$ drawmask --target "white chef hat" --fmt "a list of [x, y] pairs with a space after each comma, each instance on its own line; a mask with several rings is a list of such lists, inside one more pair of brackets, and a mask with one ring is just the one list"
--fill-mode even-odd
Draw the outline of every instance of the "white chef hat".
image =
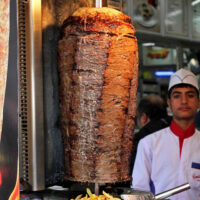
[[188, 71], [184, 69], [179, 69], [181, 70], [176, 71], [170, 78], [169, 84], [168, 91], [173, 87], [176, 85], [183, 84], [187, 84], [192, 86], [197, 89], [198, 92], [199, 90], [199, 88], [197, 80], [195, 75], [190, 71]]

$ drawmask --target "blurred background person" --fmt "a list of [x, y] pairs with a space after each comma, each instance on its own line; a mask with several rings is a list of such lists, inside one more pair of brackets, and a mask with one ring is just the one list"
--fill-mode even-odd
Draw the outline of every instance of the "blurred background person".
[[154, 94], [147, 96], [146, 96], [141, 99], [137, 107], [137, 126], [140, 130], [135, 134], [133, 144], [134, 145], [132, 154], [131, 159], [131, 174], [136, 155], [137, 151], [137, 147], [140, 140], [146, 136], [156, 131], [166, 127], [169, 126], [169, 125], [171, 121], [171, 117], [168, 116], [166, 103], [160, 96]]

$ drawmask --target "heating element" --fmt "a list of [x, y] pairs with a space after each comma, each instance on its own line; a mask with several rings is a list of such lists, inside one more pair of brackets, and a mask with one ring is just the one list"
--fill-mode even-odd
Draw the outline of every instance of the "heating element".
[[19, 65], [19, 128], [19, 144], [20, 174], [21, 190], [25, 190], [28, 185], [32, 191], [41, 190], [45, 189], [44, 160], [44, 138], [43, 115], [43, 86], [42, 63], [42, 40], [41, 17], [41, 0], [18, 0], [18, 29]]

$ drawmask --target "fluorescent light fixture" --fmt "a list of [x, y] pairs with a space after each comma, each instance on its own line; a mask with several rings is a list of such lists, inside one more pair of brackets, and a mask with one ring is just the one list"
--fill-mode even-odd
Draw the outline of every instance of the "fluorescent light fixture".
[[156, 76], [161, 77], [169, 77], [175, 72], [171, 71], [156, 71], [155, 74]]
[[176, 10], [174, 11], [169, 13], [168, 16], [169, 17], [175, 17], [181, 14], [182, 14], [182, 10]]
[[192, 2], [191, 5], [194, 6], [199, 3], [200, 3], [200, 0], [196, 0]]
[[155, 46], [155, 43], [143, 43], [142, 46]]

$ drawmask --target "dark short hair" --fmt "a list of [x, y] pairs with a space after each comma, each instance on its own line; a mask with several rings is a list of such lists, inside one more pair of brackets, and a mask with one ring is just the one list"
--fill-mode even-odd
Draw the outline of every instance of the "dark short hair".
[[150, 120], [158, 118], [162, 118], [167, 116], [167, 114], [166, 105], [164, 101], [160, 96], [154, 95], [148, 95], [150, 96], [146, 96], [141, 99], [137, 107], [138, 117], [139, 117], [139, 119], [143, 112], [144, 113], [150, 118]]
[[193, 86], [189, 84], [184, 83], [180, 83], [180, 84], [175, 85], [171, 88], [170, 89], [168, 92], [168, 98], [170, 98], [172, 91], [174, 88], [182, 88], [187, 87], [194, 88], [196, 92], [198, 97], [199, 97], [199, 91], [197, 90], [198, 89]]

